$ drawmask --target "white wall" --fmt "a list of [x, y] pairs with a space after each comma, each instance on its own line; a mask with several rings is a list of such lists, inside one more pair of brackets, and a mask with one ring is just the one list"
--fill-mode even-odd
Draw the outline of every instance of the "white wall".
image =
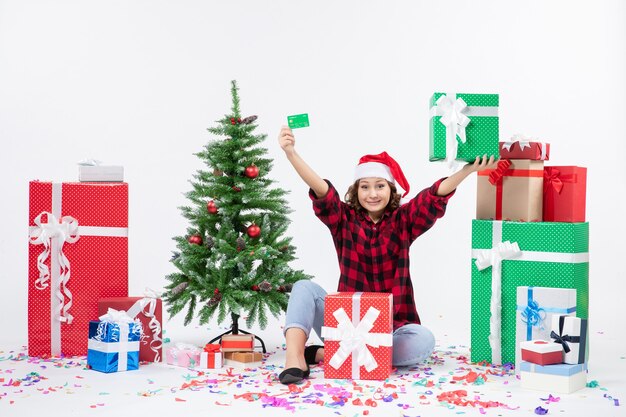
[[[433, 91], [499, 92], [501, 138], [522, 132], [552, 143], [551, 164], [588, 166], [587, 217], [591, 224], [591, 313], [596, 331], [611, 331], [609, 324], [625, 318], [614, 315], [623, 298], [625, 270], [623, 259], [625, 228], [624, 120], [626, 105], [626, 6], [620, 0], [503, 2], [499, 1], [316, 1], [66, 1], [0, 0], [0, 190], [3, 225], [0, 235], [0, 340], [26, 343], [28, 180], [76, 180], [76, 162], [88, 156], [123, 165], [130, 188], [130, 293], [140, 295], [146, 286], [160, 288], [170, 267], [171, 237], [183, 233], [186, 225], [177, 209], [200, 162], [193, 154], [212, 138], [205, 130], [230, 109], [229, 80], [238, 79], [244, 115], [258, 114], [259, 131], [269, 134], [266, 145], [275, 163], [271, 176], [289, 191], [293, 222], [290, 229], [300, 258], [292, 266], [304, 269], [328, 289], [334, 289], [339, 270], [329, 235], [313, 215], [305, 188], [277, 147], [276, 135], [289, 114], [310, 113], [311, 128], [297, 130], [297, 146], [302, 156], [323, 176], [331, 179], [342, 193], [349, 184], [355, 163], [361, 155], [386, 150], [401, 163], [415, 192], [448, 173], [444, 165], [428, 162], [428, 100]], [[455, 333], [460, 343], [469, 343], [470, 231], [475, 202], [475, 178], [470, 178], [457, 192], [444, 219], [412, 246], [412, 271], [420, 315], [436, 333]], [[170, 321], [169, 335], [177, 335], [181, 320]], [[277, 330], [265, 330], [269, 338], [281, 339]]]

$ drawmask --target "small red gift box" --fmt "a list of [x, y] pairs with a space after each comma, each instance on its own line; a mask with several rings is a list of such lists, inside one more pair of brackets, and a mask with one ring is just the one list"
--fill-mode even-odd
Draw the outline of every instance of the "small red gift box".
[[585, 222], [586, 198], [587, 168], [575, 166], [545, 166], [544, 171], [543, 220], [547, 222]]
[[254, 335], [248, 334], [238, 334], [236, 335], [231, 334], [222, 336], [221, 341], [222, 352], [249, 351], [254, 351]]
[[86, 355], [88, 348], [87, 330], [90, 321], [98, 318], [98, 300], [103, 297], [128, 296], [128, 185], [124, 183], [58, 183], [31, 181], [29, 187], [29, 231], [30, 237], [29, 256], [28, 301], [28, 354], [32, 356]]
[[550, 144], [548, 143], [534, 141], [533, 139], [520, 136], [515, 136], [509, 141], [503, 142], [499, 142], [499, 151], [501, 159], [516, 159], [539, 160], [549, 160], [550, 152]]
[[148, 297], [114, 297], [112, 298], [104, 298], [98, 301], [98, 316], [106, 314], [109, 308], [112, 308], [119, 311], [123, 310], [134, 319], [139, 319], [142, 325], [143, 331], [140, 343], [140, 350], [139, 357], [140, 361], [155, 362], [160, 362], [162, 359], [162, 300], [158, 298]]
[[497, 169], [479, 171], [477, 177], [477, 198], [476, 219], [534, 222], [542, 221], [543, 176], [544, 168], [543, 161], [527, 160], [499, 160]]
[[563, 363], [563, 349], [561, 345], [557, 343], [540, 340], [533, 340], [529, 341], [520, 342], [521, 354], [521, 360], [544, 366], [547, 365]]
[[322, 338], [324, 338], [324, 354], [325, 358], [324, 374], [325, 378], [344, 379], [383, 380], [389, 377], [392, 367], [392, 343], [393, 319], [392, 294], [388, 293], [354, 292], [345, 292], [326, 295], [325, 302], [324, 325], [322, 329]]
[[200, 354], [200, 368], [213, 369], [221, 368], [222, 366], [223, 359], [219, 344], [206, 344], [203, 350]]

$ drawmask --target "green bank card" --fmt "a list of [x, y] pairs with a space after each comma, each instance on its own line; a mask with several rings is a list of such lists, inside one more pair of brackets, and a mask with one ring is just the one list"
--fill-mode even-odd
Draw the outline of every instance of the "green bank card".
[[307, 127], [309, 126], [309, 119], [308, 114], [301, 114], [297, 115], [287, 116], [288, 122], [288, 126], [292, 129]]

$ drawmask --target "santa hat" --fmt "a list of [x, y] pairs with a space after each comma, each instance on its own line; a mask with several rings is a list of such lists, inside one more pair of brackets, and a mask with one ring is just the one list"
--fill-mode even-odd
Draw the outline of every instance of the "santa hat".
[[409, 192], [410, 187], [398, 163], [385, 152], [383, 152], [377, 155], [366, 155], [360, 158], [359, 163], [356, 167], [354, 179], [356, 181], [360, 179], [369, 177], [382, 178], [392, 183], [397, 183], [405, 192], [402, 197], [406, 196]]

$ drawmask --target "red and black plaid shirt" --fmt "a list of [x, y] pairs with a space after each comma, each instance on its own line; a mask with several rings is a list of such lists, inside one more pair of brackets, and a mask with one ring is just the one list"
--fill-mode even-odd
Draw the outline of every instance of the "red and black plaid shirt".
[[374, 223], [365, 212], [355, 210], [342, 201], [333, 185], [328, 180], [329, 190], [326, 196], [318, 199], [311, 189], [309, 193], [316, 216], [330, 229], [336, 249], [340, 268], [339, 292], [387, 292], [393, 294], [394, 322], [394, 330], [408, 323], [421, 323], [416, 308], [410, 275], [409, 248], [414, 240], [432, 226], [436, 220], [444, 215], [448, 199], [455, 193], [438, 197], [436, 193], [442, 178], [394, 211], [386, 212], [378, 223]]

